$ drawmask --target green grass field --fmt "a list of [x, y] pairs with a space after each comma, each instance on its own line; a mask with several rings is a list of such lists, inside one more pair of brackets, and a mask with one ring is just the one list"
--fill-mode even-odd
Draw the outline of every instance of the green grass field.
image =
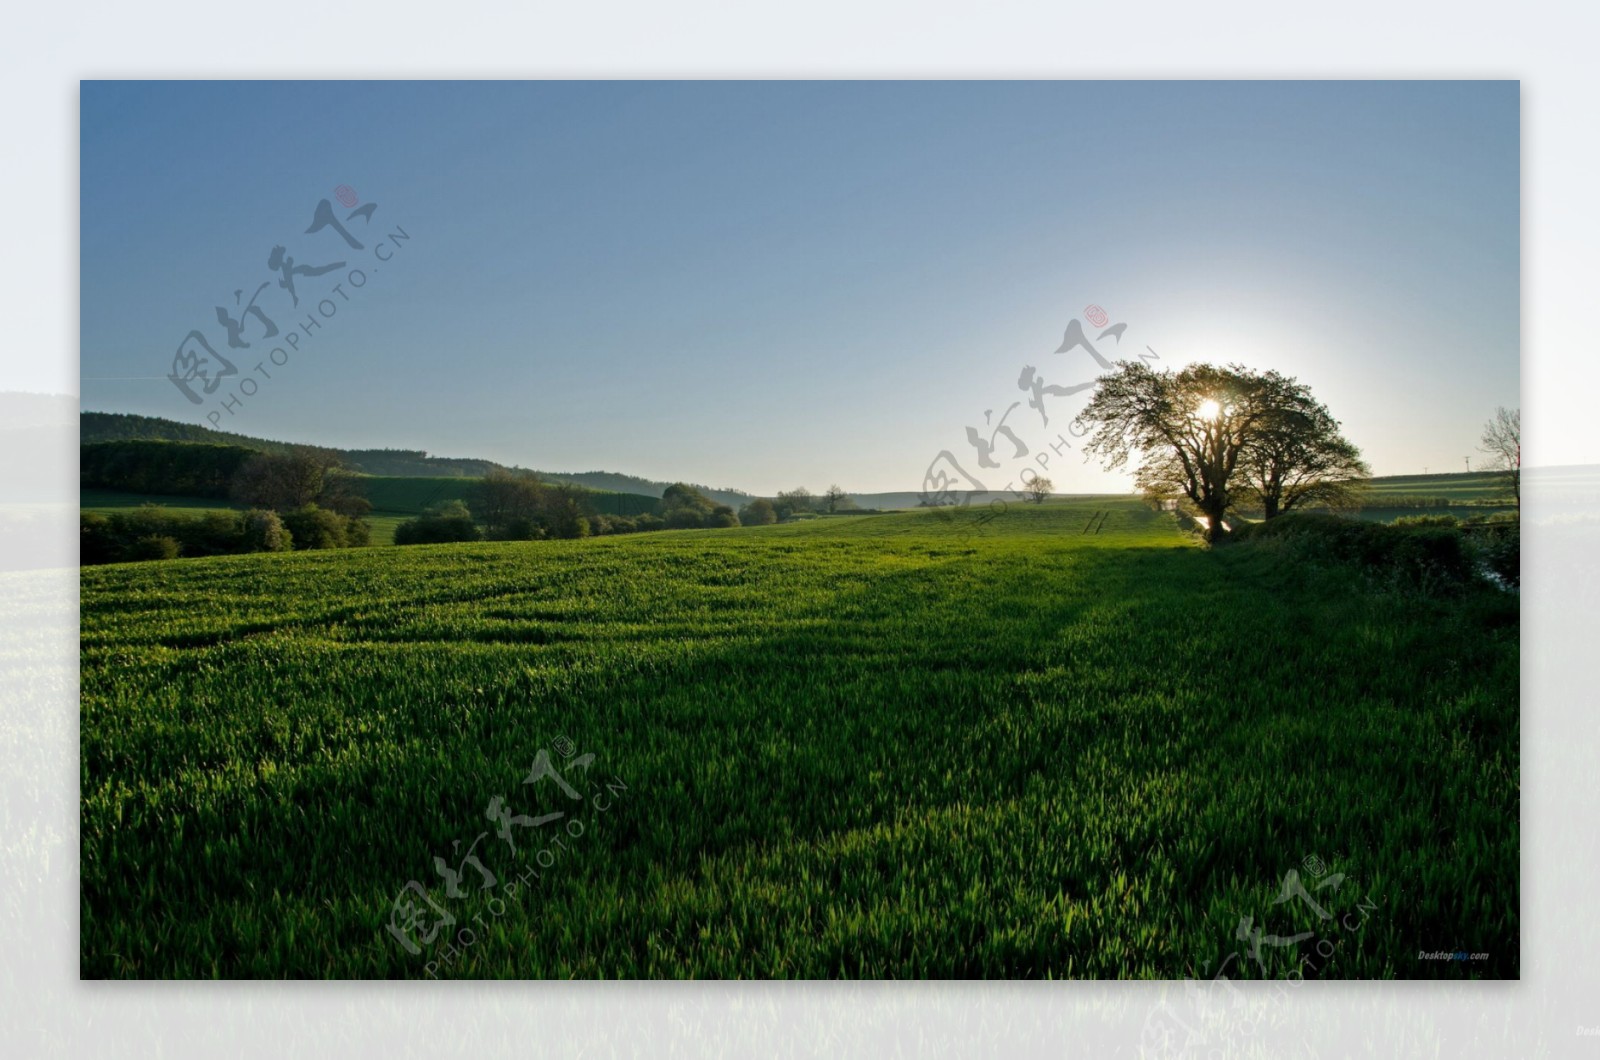
[[[256, 555], [88, 568], [82, 572], [81, 967], [83, 976], [446, 977], [1189, 977], [1513, 977], [1519, 975], [1518, 601], [1486, 587], [1443, 599], [1383, 592], [1346, 573], [1290, 567], [1268, 548], [1203, 549], [1137, 501], [1013, 506], [982, 526], [925, 512], [814, 520], [804, 524], [563, 541]], [[413, 955], [386, 928], [411, 880], [427, 891]], [[1486, 952], [1472, 963], [1417, 961], [1419, 950]], [[577, 799], [548, 774], [525, 784], [543, 751]], [[433, 858], [460, 878], [453, 898]], [[441, 910], [455, 922], [423, 942]], [[501, 838], [490, 810], [512, 814]]]
[[105, 490], [82, 489], [79, 494], [81, 510], [107, 513], [148, 504], [200, 513], [216, 511], [244, 510], [247, 506], [220, 499], [135, 493]]

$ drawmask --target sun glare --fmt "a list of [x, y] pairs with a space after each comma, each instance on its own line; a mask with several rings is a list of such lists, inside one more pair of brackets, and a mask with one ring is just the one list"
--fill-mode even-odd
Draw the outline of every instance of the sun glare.
[[1221, 413], [1221, 406], [1216, 400], [1208, 398], [1200, 403], [1196, 413], [1199, 419], [1206, 421], [1215, 421]]

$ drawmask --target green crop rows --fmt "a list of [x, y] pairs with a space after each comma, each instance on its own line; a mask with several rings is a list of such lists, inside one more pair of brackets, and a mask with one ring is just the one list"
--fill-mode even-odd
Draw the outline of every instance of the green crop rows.
[[[1385, 592], [1335, 570], [1294, 569], [1269, 550], [1197, 548], [1165, 517], [1127, 500], [1014, 506], [983, 525], [921, 513], [815, 519], [805, 524], [583, 540], [258, 555], [90, 568], [82, 571], [81, 970], [86, 977], [1173, 977], [1211, 975], [1343, 977], [1518, 976], [1518, 615], [1516, 598], [1484, 587], [1441, 599]], [[413, 879], [456, 921], [412, 955], [387, 929], [397, 898]], [[581, 802], [550, 780], [523, 784], [543, 748]], [[509, 827], [515, 854], [486, 811], [498, 796], [502, 812], [554, 822]], [[1487, 952], [1472, 963], [1419, 962], [1419, 950]], [[461, 898], [450, 898], [434, 857], [460, 872]], [[496, 886], [461, 858], [473, 848]]]

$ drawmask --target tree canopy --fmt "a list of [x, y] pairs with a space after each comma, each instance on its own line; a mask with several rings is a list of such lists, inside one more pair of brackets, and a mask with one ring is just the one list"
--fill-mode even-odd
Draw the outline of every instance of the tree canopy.
[[1343, 503], [1368, 472], [1357, 449], [1338, 433], [1338, 423], [1301, 383], [1273, 371], [1256, 372], [1239, 365], [1193, 364], [1178, 370], [1155, 371], [1142, 362], [1125, 361], [1099, 380], [1096, 392], [1078, 420], [1093, 428], [1085, 448], [1114, 470], [1139, 457], [1135, 483], [1147, 495], [1184, 501], [1203, 517], [1207, 541], [1216, 541], [1224, 531], [1224, 516], [1241, 501], [1259, 503], [1268, 520], [1294, 507], [1314, 503]]

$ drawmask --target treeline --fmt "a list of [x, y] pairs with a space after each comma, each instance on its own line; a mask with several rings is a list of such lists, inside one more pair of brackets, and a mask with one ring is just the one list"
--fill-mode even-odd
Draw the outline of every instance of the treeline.
[[245, 463], [258, 454], [257, 450], [235, 445], [164, 441], [118, 441], [85, 444], [80, 447], [80, 483], [83, 488], [115, 490], [135, 493], [220, 498], [230, 498], [235, 477]]
[[[191, 513], [151, 505], [108, 515], [85, 511], [80, 518], [80, 563], [88, 564], [267, 551], [362, 547], [370, 545], [370, 527], [365, 518], [372, 507], [362, 494], [360, 478], [338, 467], [337, 458], [327, 451], [300, 449], [282, 453], [264, 453], [224, 446], [148, 442], [119, 444], [95, 459], [111, 464], [127, 455], [130, 467], [142, 467], [156, 458], [166, 458], [175, 478], [208, 485], [200, 496], [227, 497], [252, 506], [250, 511]], [[139, 446], [161, 447], [141, 452]]]
[[98, 412], [83, 412], [79, 417], [79, 439], [82, 444], [139, 440], [157, 440], [186, 443], [240, 445], [256, 451], [286, 452], [293, 447], [289, 444], [251, 437], [158, 417]]
[[467, 490], [467, 502], [455, 500], [430, 508], [419, 517], [400, 524], [395, 533], [395, 544], [402, 545], [484, 540], [515, 541], [576, 538], [677, 528], [741, 525], [731, 506], [717, 505], [693, 488], [679, 483], [667, 488], [656, 512], [646, 512], [631, 516], [599, 512], [596, 493], [569, 482], [547, 482], [530, 472], [494, 469]]
[[819, 499], [803, 489], [782, 493], [775, 499], [755, 498], [736, 511], [732, 505], [718, 502], [693, 486], [679, 482], [665, 488], [656, 511], [629, 516], [597, 512], [596, 494], [566, 481], [546, 482], [531, 472], [495, 469], [467, 490], [467, 501], [454, 500], [431, 508], [396, 528], [395, 543], [401, 545], [487, 540], [514, 541], [573, 538], [663, 530], [722, 528], [771, 524], [808, 514], [845, 510], [849, 503], [844, 491], [835, 486]]

